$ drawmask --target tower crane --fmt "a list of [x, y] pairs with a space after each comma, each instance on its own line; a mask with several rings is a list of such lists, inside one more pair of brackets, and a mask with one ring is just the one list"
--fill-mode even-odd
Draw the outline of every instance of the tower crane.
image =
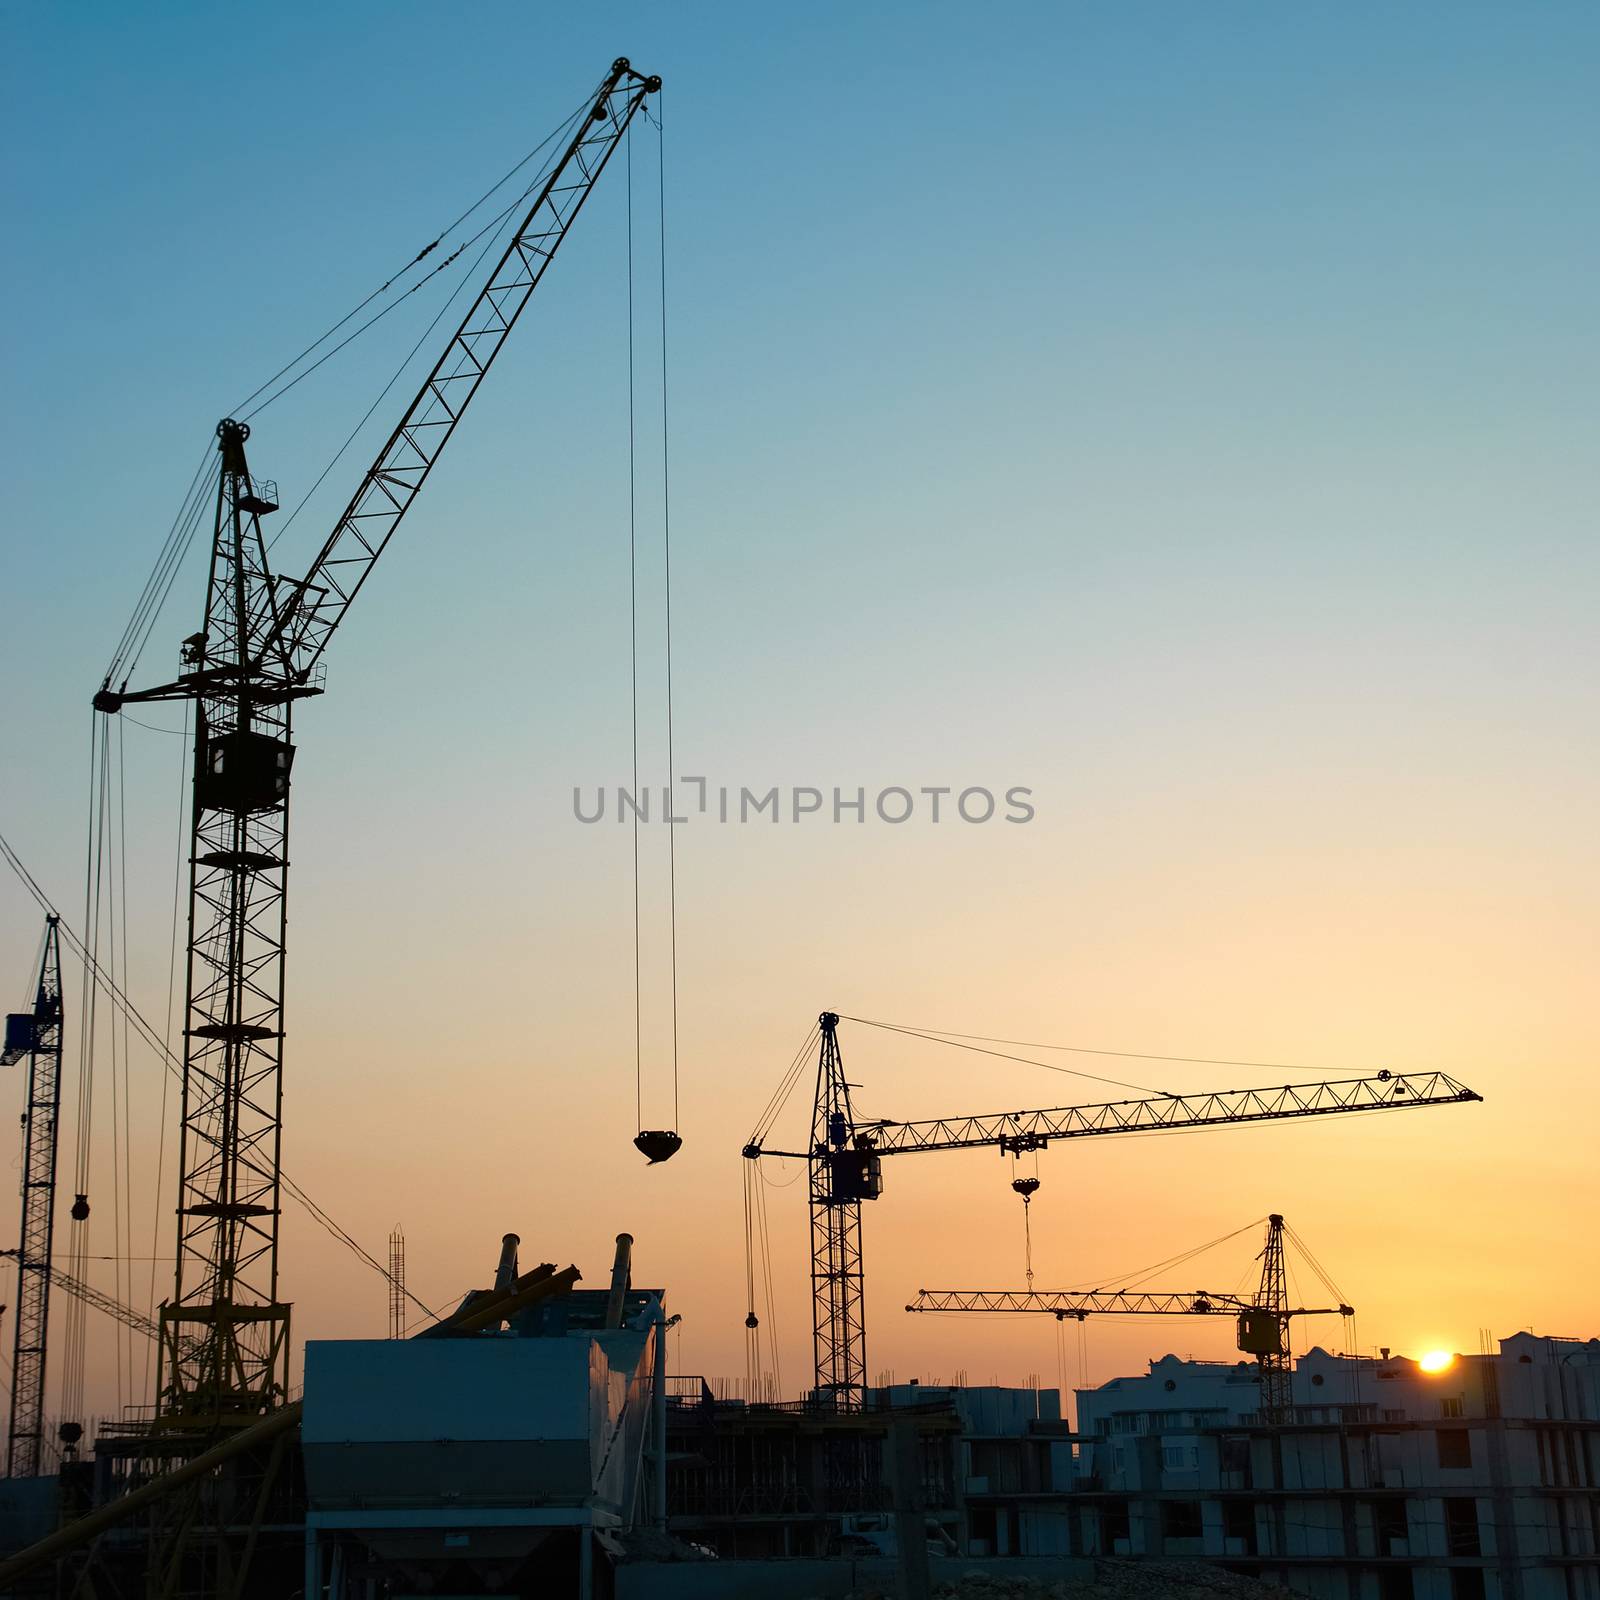
[[619, 58], [606, 74], [492, 271], [302, 578], [272, 572], [261, 522], [278, 508], [275, 485], [253, 474], [245, 456], [250, 427], [230, 418], [219, 423], [213, 537], [201, 627], [184, 642], [178, 678], [135, 691], [107, 679], [93, 700], [101, 713], [151, 701], [193, 701], [195, 720], [176, 1268], [172, 1298], [161, 1307], [157, 1426], [200, 1433], [247, 1425], [283, 1402], [287, 1391], [289, 1309], [279, 1295], [280, 1161], [292, 708], [322, 690], [322, 655], [416, 497], [635, 116], [661, 83]]
[[811, 1228], [814, 1374], [816, 1399], [841, 1409], [858, 1409], [865, 1403], [866, 1371], [861, 1205], [881, 1198], [883, 1157], [989, 1147], [1010, 1156], [1041, 1150], [1056, 1140], [1222, 1126], [1369, 1111], [1387, 1111], [1480, 1101], [1481, 1096], [1442, 1072], [1407, 1074], [1387, 1072], [1349, 1079], [1153, 1097], [1106, 1103], [911, 1121], [855, 1120], [837, 1038], [838, 1014], [824, 1011], [819, 1018], [820, 1040], [810, 1144], [805, 1150], [770, 1150], [755, 1136], [741, 1152], [751, 1161], [774, 1157], [807, 1161]]
[[[114, 1297], [76, 1278], [58, 1266], [51, 1274], [52, 1286], [109, 1316], [113, 1320], [153, 1341], [160, 1338], [160, 1325], [148, 1316]], [[20, 1259], [20, 1250], [0, 1249], [0, 1258]]]
[[62, 995], [59, 918], [47, 915], [35, 998], [31, 1010], [7, 1015], [1, 1066], [28, 1060], [27, 1100], [22, 1116], [23, 1148], [19, 1249], [10, 1253], [18, 1262], [18, 1301], [14, 1328], [12, 1401], [7, 1444], [7, 1476], [36, 1476], [40, 1466], [52, 1269], [62, 1046]]
[[1268, 1220], [1258, 1291], [1251, 1300], [1218, 1291], [1148, 1291], [920, 1290], [907, 1312], [982, 1312], [1047, 1314], [1081, 1321], [1091, 1314], [1182, 1315], [1234, 1315], [1237, 1349], [1256, 1358], [1262, 1421], [1273, 1427], [1288, 1420], [1292, 1407], [1292, 1371], [1290, 1363], [1290, 1324], [1293, 1317], [1336, 1314], [1352, 1317], [1354, 1308], [1343, 1303], [1332, 1307], [1290, 1307], [1284, 1249], [1284, 1217], [1273, 1213]]

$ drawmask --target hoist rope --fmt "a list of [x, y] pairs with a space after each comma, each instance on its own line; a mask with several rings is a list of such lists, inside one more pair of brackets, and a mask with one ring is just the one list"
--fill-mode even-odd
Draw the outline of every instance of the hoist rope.
[[[400, 269], [241, 401], [229, 414], [243, 421], [254, 417], [454, 263], [486, 234], [499, 229], [545, 178], [552, 163], [547, 161], [514, 201], [390, 303], [258, 405], [251, 405], [374, 301], [392, 289], [523, 168], [565, 134], [592, 103], [592, 95]], [[208, 438], [199, 464], [107, 668], [103, 683], [125, 685], [138, 663], [200, 522], [211, 480], [205, 468], [216, 454], [214, 442]], [[268, 545], [275, 544], [334, 466], [417, 353], [421, 339], [367, 412]], [[460, 295], [461, 283], [445, 303], [445, 309]], [[437, 324], [437, 316], [422, 336], [425, 341]]]
[[198, 465], [129, 618], [105, 672], [103, 683], [108, 686], [115, 682], [125, 684], [135, 667], [192, 539], [208, 496], [200, 490], [209, 488], [211, 478], [206, 469], [214, 454], [214, 445], [208, 440]]
[[[189, 778], [189, 750], [187, 744], [191, 706], [184, 702], [184, 744], [180, 746], [178, 803], [169, 943], [169, 971], [166, 989], [166, 1012], [162, 1037], [165, 1049], [170, 1057], [175, 1004], [183, 862], [188, 816], [182, 801]], [[168, 1128], [168, 1104], [172, 1074], [166, 1071], [162, 1075], [161, 1109], [157, 1126], [158, 1154], [155, 1180], [152, 1192], [151, 1255], [145, 1310], [153, 1321], [156, 1311], [156, 1284], [159, 1238], [165, 1217], [163, 1195]], [[151, 1393], [151, 1362], [155, 1352], [147, 1341], [142, 1392]]]
[[[404, 295], [389, 304], [288, 382], [237, 419], [241, 421], [250, 421], [343, 350], [358, 337], [448, 269], [474, 244], [488, 234], [494, 234], [484, 252], [498, 239], [505, 225], [519, 210], [522, 203], [532, 191], [530, 187], [407, 290]], [[467, 282], [473, 281], [473, 274], [465, 273], [445, 305], [451, 304]], [[437, 316], [426, 331], [431, 332], [437, 321]], [[380, 400], [392, 385], [392, 381], [379, 396]], [[415, 347], [401, 370], [415, 355]]]
[[393, 301], [291, 381], [248, 412], [244, 410], [369, 305], [390, 290], [442, 244], [447, 237], [534, 158], [555, 141], [589, 110], [594, 98], [593, 94], [453, 221], [444, 228], [405, 265], [251, 393], [229, 413], [242, 421], [254, 416], [346, 346], [449, 265], [521, 203], [545, 175], [544, 167], [508, 207]]
[[[1300, 1063], [1200, 1057], [1107, 1049], [1077, 1045], [1039, 1043], [957, 1032], [929, 1027], [915, 1028], [852, 1017], [847, 1019], [873, 1026], [915, 1033], [921, 1036], [936, 1036], [942, 1040], [967, 1040], [1018, 1047], [1139, 1060], [1189, 1064], [1236, 1066], [1260, 1070], [1322, 1072], [1326, 1069]], [[1071, 1070], [1052, 1066], [1047, 1063], [1032, 1063], [1062, 1072]], [[1107, 1082], [1118, 1083], [1116, 1079], [1103, 1079]], [[1126, 1083], [1124, 1087], [1142, 1087]], [[1163, 1094], [1168, 1091], [1146, 1091]]]
[[631, 788], [632, 806], [632, 878], [636, 1107], [636, 1132], [643, 1130], [642, 1093], [642, 996], [639, 829], [640, 825], [639, 786], [637, 511], [634, 265], [632, 128], [631, 123], [625, 137], [628, 396], [628, 450], [630, 637]]
[[[632, 783], [632, 842], [636, 1112], [636, 1128], [643, 1130], [642, 971], [642, 933], [640, 843], [641, 802], [639, 778], [638, 388], [637, 381], [633, 129], [631, 121], [625, 134], [628, 399], [628, 462], [630, 633], [630, 704]], [[675, 807], [672, 800], [675, 768], [672, 638], [670, 483], [670, 442], [668, 406], [664, 161], [658, 160], [659, 299], [661, 364], [661, 450], [665, 711], [667, 781], [662, 788], [668, 859], [669, 971], [673, 1128], [680, 1120], [678, 944], [677, 936]], [[660, 122], [646, 118], [657, 128], [659, 144]]]
[[756, 1318], [755, 1259], [752, 1210], [753, 1206], [752, 1188], [754, 1180], [752, 1170], [756, 1163], [745, 1162], [742, 1177], [747, 1315], [746, 1328], [746, 1367], [747, 1397], [753, 1397], [759, 1372], [760, 1333], [759, 1320], [752, 1327], [750, 1319]]
[[[125, 1050], [119, 1049], [119, 1025], [122, 1021], [121, 1042], [125, 1045], [127, 1034], [125, 1018], [114, 1012], [110, 1019], [109, 1033], [112, 1104], [112, 1190], [114, 1250], [124, 1251], [125, 1194], [131, 1193], [128, 1168], [131, 1161], [131, 1141], [129, 1136]], [[115, 826], [110, 830], [112, 869], [108, 879], [108, 913], [111, 971], [116, 975], [120, 964], [122, 985], [127, 986], [126, 892], [125, 732], [121, 723], [117, 722]], [[119, 1410], [126, 1401], [134, 1352], [130, 1331], [119, 1320], [114, 1329]], [[122, 1261], [114, 1263], [114, 1297], [124, 1303]], [[127, 1253], [131, 1255], [131, 1239], [125, 1242]]]
[[748, 1143], [757, 1146], [763, 1143], [773, 1124], [801, 1079], [820, 1034], [820, 1026], [814, 1024], [781, 1078], [757, 1120]]
[[[669, 443], [665, 205], [664, 184], [664, 114], [659, 97], [657, 120], [660, 296], [663, 527], [665, 634], [665, 670], [668, 794], [675, 775], [674, 754]], [[679, 1040], [675, 830], [670, 811], [667, 824], [669, 867], [669, 904], [674, 1128], [679, 1124]]]
[[[1145, 1094], [1175, 1097], [1168, 1091], [1049, 1063], [982, 1048], [976, 1044], [963, 1042], [965, 1038], [977, 1036], [946, 1036], [903, 1025], [891, 1024], [847, 1015], [845, 1019], [883, 1030], [915, 1037], [956, 1048], [1036, 1066], [1055, 1072], [1126, 1088], [1135, 1089]], [[1044, 1046], [1036, 1048], [1058, 1048]]]
[[40, 990], [40, 980], [44, 970], [44, 956], [49, 943], [49, 928], [47, 923], [41, 932], [38, 946], [17, 1008], [19, 1012], [33, 1012], [36, 1007]]
[[[109, 757], [109, 725], [92, 713], [88, 807], [88, 841], [85, 860], [84, 923], [87, 943], [83, 946], [84, 976], [81, 993], [73, 1180], [74, 1194], [89, 1194], [98, 987], [90, 975], [101, 968], [98, 958], [104, 870], [105, 790]], [[63, 1417], [79, 1421], [82, 1409], [86, 1329], [83, 1304], [73, 1297], [66, 1308], [61, 1396]], [[68, 1271], [82, 1281], [88, 1244], [89, 1219], [72, 1219], [68, 1234]]]
[[1101, 1277], [1093, 1286], [1081, 1286], [1081, 1292], [1088, 1292], [1089, 1288], [1111, 1291], [1131, 1289], [1158, 1273], [1182, 1265], [1198, 1256], [1263, 1224], [1267, 1220], [1263, 1215], [1229, 1232], [1149, 1266], [1123, 1273]]
[[1299, 1234], [1289, 1224], [1284, 1223], [1284, 1234], [1307, 1263], [1325, 1288], [1333, 1295], [1338, 1303], [1342, 1305], [1347, 1303], [1346, 1297]]
[[[530, 189], [462, 247], [463, 251], [491, 228], [496, 229], [474, 259], [470, 270], [465, 272], [348, 435], [268, 542], [266, 548], [270, 552], [289, 529], [334, 468], [347, 452], [373, 415], [399, 381], [467, 285], [478, 280], [478, 269], [500, 241], [507, 225]], [[436, 272], [457, 258], [453, 254]], [[248, 416], [253, 416], [263, 408], [258, 407]]]
[[757, 1215], [768, 1334], [767, 1345], [772, 1367], [774, 1384], [781, 1395], [782, 1389], [781, 1365], [776, 1314], [776, 1300], [772, 1272], [772, 1255], [765, 1183], [759, 1180], [755, 1186]]

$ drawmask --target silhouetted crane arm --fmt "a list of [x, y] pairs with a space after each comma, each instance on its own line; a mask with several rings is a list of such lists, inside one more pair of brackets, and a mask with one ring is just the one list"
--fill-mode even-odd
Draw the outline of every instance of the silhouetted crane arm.
[[[153, 1340], [159, 1337], [158, 1325], [142, 1313], [77, 1279], [57, 1266], [50, 1271], [50, 1283], [84, 1303], [101, 1311], [123, 1325]], [[17, 1259], [20, 1253], [14, 1249], [0, 1249], [0, 1257]]]
[[[604, 79], [574, 133], [463, 319], [375, 459], [302, 580], [272, 579], [273, 620], [254, 649], [249, 671], [276, 679], [279, 700], [306, 693], [312, 670], [427, 477], [644, 100], [660, 88], [660, 79], [636, 73], [626, 58], [618, 58]], [[112, 713], [124, 704], [193, 697], [206, 689], [230, 689], [241, 667], [225, 663], [186, 674], [177, 680], [134, 691], [105, 685], [95, 699], [96, 708]]]
[[304, 682], [426, 478], [645, 98], [660, 88], [660, 80], [634, 72], [626, 58], [618, 58], [603, 82], [584, 119], [439, 359], [362, 480], [354, 496], [285, 608], [263, 651], [282, 652], [298, 681]]
[[[1233, 1315], [1255, 1309], [1254, 1303], [1232, 1294], [1199, 1290], [1190, 1292], [978, 1290], [920, 1290], [915, 1302], [906, 1306], [907, 1312], [970, 1312], [1037, 1313], [1078, 1318], [1091, 1314], [1188, 1315]], [[1351, 1306], [1285, 1309], [1283, 1316], [1354, 1314]]]
[[[1399, 1074], [1384, 1071], [1372, 1076], [1332, 1081], [1147, 1098], [1088, 1105], [907, 1122], [882, 1121], [856, 1124], [852, 1133], [857, 1147], [882, 1155], [987, 1147], [1013, 1154], [1042, 1149], [1053, 1140], [1125, 1133], [1144, 1133], [1370, 1111], [1384, 1111], [1482, 1100], [1481, 1096], [1442, 1072]], [[752, 1143], [743, 1153], [752, 1159], [767, 1154], [807, 1159], [816, 1152], [768, 1151]]]

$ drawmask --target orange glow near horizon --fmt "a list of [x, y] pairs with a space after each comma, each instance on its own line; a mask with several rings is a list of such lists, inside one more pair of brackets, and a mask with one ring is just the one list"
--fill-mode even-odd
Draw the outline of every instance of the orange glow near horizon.
[[1417, 1363], [1422, 1371], [1431, 1375], [1443, 1373], [1453, 1366], [1455, 1359], [1454, 1355], [1444, 1350], [1433, 1350], [1426, 1352]]

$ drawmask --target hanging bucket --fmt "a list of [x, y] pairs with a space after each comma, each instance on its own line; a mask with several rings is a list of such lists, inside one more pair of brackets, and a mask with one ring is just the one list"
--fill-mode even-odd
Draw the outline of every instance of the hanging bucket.
[[656, 1164], [667, 1161], [678, 1152], [682, 1145], [682, 1140], [676, 1132], [665, 1130], [646, 1130], [638, 1133], [634, 1141], [635, 1146], [646, 1158], [649, 1164]]

